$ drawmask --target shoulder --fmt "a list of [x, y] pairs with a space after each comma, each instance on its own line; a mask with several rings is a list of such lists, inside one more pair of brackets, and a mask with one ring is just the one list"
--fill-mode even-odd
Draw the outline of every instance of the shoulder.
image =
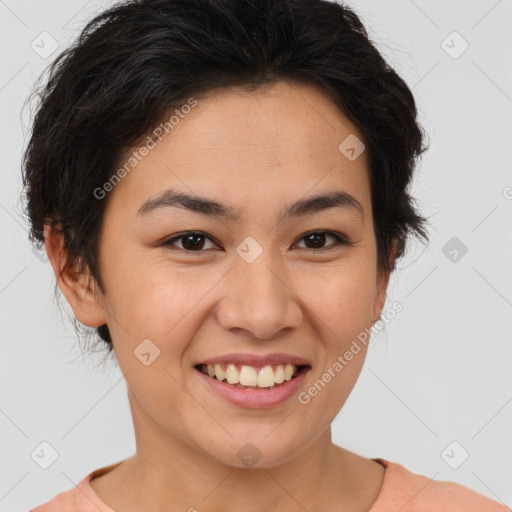
[[400, 510], [401, 512], [512, 512], [507, 506], [455, 482], [434, 480], [426, 476], [414, 473], [399, 464], [382, 459], [375, 459], [385, 466], [386, 470], [383, 485], [377, 500], [373, 505], [369, 512], [391, 512]]
[[48, 502], [30, 510], [29, 512], [115, 512], [102, 501], [95, 493], [90, 485], [90, 481], [97, 476], [104, 474], [121, 463], [117, 463], [96, 470], [90, 473], [85, 477], [73, 488], [57, 495]]
[[76, 512], [78, 511], [76, 503], [76, 494], [73, 489], [69, 491], [63, 492], [57, 495], [52, 499], [50, 501], [30, 510], [29, 512]]
[[[64, 492], [57, 495], [49, 501], [29, 511], [30, 512], [88, 512], [88, 509], [80, 508], [80, 504], [77, 501], [77, 495], [78, 491], [76, 487], [72, 489]], [[83, 481], [78, 485], [82, 484]]]

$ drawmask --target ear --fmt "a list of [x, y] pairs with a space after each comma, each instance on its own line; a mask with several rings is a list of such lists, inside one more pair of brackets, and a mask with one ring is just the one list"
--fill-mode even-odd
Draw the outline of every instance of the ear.
[[[385, 271], [379, 268], [377, 272], [376, 292], [374, 306], [374, 314], [372, 323], [375, 323], [379, 318], [386, 300], [386, 294], [391, 271]], [[398, 246], [397, 241], [395, 238], [391, 245], [389, 260], [389, 268], [393, 268], [397, 254]]]
[[107, 323], [105, 312], [100, 300], [96, 286], [91, 287], [91, 280], [88, 274], [70, 268], [66, 265], [67, 255], [64, 245], [64, 237], [62, 233], [46, 225], [44, 229], [45, 246], [48, 257], [56, 276], [57, 282], [60, 289], [72, 309], [77, 320], [90, 327], [97, 327]]

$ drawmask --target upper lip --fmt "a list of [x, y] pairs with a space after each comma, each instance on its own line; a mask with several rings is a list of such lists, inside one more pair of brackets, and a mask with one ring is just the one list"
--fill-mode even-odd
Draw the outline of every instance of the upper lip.
[[257, 367], [274, 364], [283, 364], [290, 363], [298, 366], [305, 365], [310, 365], [309, 361], [303, 358], [294, 355], [281, 352], [260, 355], [247, 353], [239, 353], [223, 354], [199, 361], [194, 366], [198, 364], [227, 364], [231, 363], [235, 364], [253, 366]]

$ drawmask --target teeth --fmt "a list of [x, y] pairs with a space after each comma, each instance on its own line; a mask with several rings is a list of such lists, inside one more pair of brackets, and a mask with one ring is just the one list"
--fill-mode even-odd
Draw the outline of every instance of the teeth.
[[260, 370], [258, 374], [258, 381], [257, 383], [258, 387], [270, 387], [274, 385], [274, 372], [271, 366], [267, 365]]
[[272, 387], [276, 384], [280, 384], [293, 378], [298, 372], [297, 366], [290, 363], [277, 365], [275, 371], [271, 365], [267, 365], [257, 371], [253, 366], [242, 365], [239, 371], [235, 364], [228, 364], [225, 371], [220, 364], [213, 364], [203, 365], [202, 369], [203, 373], [207, 374], [211, 377], [215, 377], [220, 381], [224, 381], [237, 387], [248, 386], [266, 388]]
[[[213, 370], [214, 368], [214, 373], [216, 377], [219, 381], [221, 381], [225, 379], [225, 373], [219, 364], [215, 364]], [[208, 365], [208, 373], [210, 373], [210, 367], [214, 365]]]
[[234, 364], [229, 364], [227, 367], [225, 377], [226, 375], [226, 379], [229, 384], [235, 384], [239, 383], [239, 373]]
[[291, 380], [294, 370], [294, 366], [288, 363], [285, 368], [284, 371], [284, 379], [287, 381]]
[[255, 369], [249, 366], [242, 365], [239, 375], [239, 380], [240, 384], [247, 386], [254, 386], [258, 385], [258, 376]]
[[275, 372], [274, 379], [275, 383], [281, 384], [284, 380], [284, 370], [282, 365], [278, 365]]

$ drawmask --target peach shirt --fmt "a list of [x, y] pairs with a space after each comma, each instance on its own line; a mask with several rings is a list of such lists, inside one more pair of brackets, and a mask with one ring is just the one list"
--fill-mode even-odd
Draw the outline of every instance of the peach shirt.
[[[381, 458], [374, 458], [377, 462], [381, 463], [386, 469], [382, 488], [377, 499], [368, 512], [512, 512], [507, 506], [486, 497], [462, 485], [449, 481], [439, 481], [411, 472], [401, 465]], [[109, 471], [121, 462], [98, 469], [89, 474], [72, 489], [59, 494], [50, 501], [28, 512], [116, 512], [98, 497], [90, 485], [92, 479]]]

